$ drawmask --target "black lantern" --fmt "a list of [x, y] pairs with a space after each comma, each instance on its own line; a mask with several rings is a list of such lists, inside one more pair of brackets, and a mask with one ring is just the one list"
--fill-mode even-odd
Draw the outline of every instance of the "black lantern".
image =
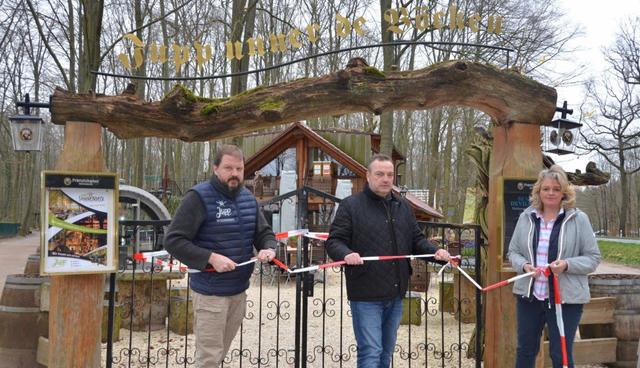
[[14, 150], [17, 151], [41, 151], [42, 147], [42, 142], [44, 134], [44, 122], [39, 116], [30, 114], [30, 107], [49, 107], [51, 104], [39, 103], [32, 103], [29, 99], [29, 94], [25, 94], [25, 102], [17, 102], [16, 106], [24, 108], [24, 115], [16, 115], [9, 118]]
[[575, 151], [579, 130], [582, 124], [566, 119], [567, 115], [573, 113], [573, 109], [567, 109], [567, 101], [564, 101], [562, 108], [556, 108], [556, 112], [561, 112], [561, 118], [552, 121], [543, 125], [542, 139], [544, 151], [560, 155], [574, 153]]

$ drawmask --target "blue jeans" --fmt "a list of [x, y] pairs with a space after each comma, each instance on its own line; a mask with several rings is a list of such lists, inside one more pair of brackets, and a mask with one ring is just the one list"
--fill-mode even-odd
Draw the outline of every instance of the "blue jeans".
[[[535, 360], [540, 347], [541, 335], [546, 322], [548, 329], [550, 344], [550, 354], [553, 368], [562, 368], [562, 357], [559, 332], [556, 320], [555, 305], [549, 304], [548, 300], [543, 301], [537, 300], [529, 301], [517, 295], [517, 302], [516, 308], [518, 326], [517, 335], [518, 341], [516, 363], [516, 368], [535, 368]], [[567, 348], [568, 359], [570, 368], [574, 367], [572, 351], [575, 334], [582, 314], [583, 304], [562, 304], [562, 312]]]
[[395, 346], [398, 328], [402, 317], [402, 299], [399, 297], [385, 301], [350, 301], [354, 331], [357, 344], [357, 368], [387, 368], [389, 367]]

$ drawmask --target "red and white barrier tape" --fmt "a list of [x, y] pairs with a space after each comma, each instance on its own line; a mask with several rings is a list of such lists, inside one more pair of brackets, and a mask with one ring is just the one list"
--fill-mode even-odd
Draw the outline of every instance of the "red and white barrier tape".
[[[308, 234], [312, 234], [313, 235], [308, 237], [317, 236], [322, 237], [324, 233], [309, 233], [309, 229], [297, 229], [274, 234], [276, 240], [281, 240], [297, 236]], [[135, 253], [133, 256], [134, 260], [139, 261], [145, 261], [148, 259], [170, 257], [170, 254], [165, 250], [160, 251], [139, 253]], [[202, 272], [216, 272], [216, 270], [212, 268], [207, 268], [203, 270], [190, 269], [185, 266], [180, 265], [179, 268], [181, 272], [197, 273]], [[164, 261], [160, 259], [155, 259], [154, 263], [159, 266], [168, 267], [173, 265], [168, 261]], [[236, 267], [239, 267], [254, 263], [258, 260], [254, 257], [251, 260], [237, 264]], [[328, 237], [328, 233], [323, 239], [324, 241]]]
[[[512, 277], [485, 287], [480, 286], [459, 264], [461, 260], [461, 256], [455, 256], [450, 259], [449, 263], [443, 266], [437, 274], [441, 275], [447, 267], [454, 267], [478, 289], [483, 292], [487, 292], [510, 284], [520, 279], [533, 276], [538, 271], [533, 271]], [[568, 368], [568, 358], [564, 325], [562, 314], [561, 295], [557, 276], [553, 278], [554, 288], [554, 298], [556, 313], [556, 318], [560, 336], [561, 344], [563, 368]], [[284, 271], [291, 274], [316, 271], [332, 267], [342, 266], [346, 264], [345, 260], [315, 265], [292, 270], [286, 264], [275, 258], [270, 261], [278, 266]], [[308, 229], [298, 229], [275, 234], [277, 240], [302, 235], [309, 238], [321, 240], [325, 241], [328, 237], [328, 233], [309, 232]], [[425, 254], [421, 255], [370, 256], [361, 258], [364, 262], [377, 261], [386, 261], [398, 259], [411, 259], [435, 257], [435, 254]], [[145, 261], [147, 258], [164, 257], [170, 256], [167, 251], [158, 251], [156, 252], [135, 253], [133, 258], [138, 261]], [[182, 272], [196, 273], [201, 272], [217, 272], [212, 268], [201, 271], [187, 268], [183, 266], [179, 266], [179, 270]], [[247, 265], [257, 262], [257, 258], [252, 258], [251, 260], [237, 264], [236, 267]], [[166, 261], [159, 259], [155, 259], [156, 264], [164, 266], [171, 265], [170, 261]], [[551, 274], [548, 265], [541, 268], [547, 277]]]
[[537, 272], [535, 271], [531, 271], [533, 272], [530, 272], [515, 276], [510, 278], [506, 280], [501, 281], [480, 289], [484, 292], [502, 287], [512, 283], [520, 279], [532, 276]]
[[[190, 273], [209, 272], [218, 272], [212, 267], [208, 267], [203, 270], [189, 269], [188, 272]], [[236, 267], [239, 267], [255, 263], [257, 260], [256, 256], [250, 259], [250, 260], [236, 264]]]
[[308, 238], [320, 240], [324, 241], [328, 239], [329, 234], [324, 232], [308, 232], [303, 235]]
[[[557, 325], [559, 332], [562, 357], [562, 362], [563, 368], [568, 368], [568, 357], [564, 324], [562, 313], [562, 303], [560, 289], [558, 279], [558, 275], [554, 275], [553, 279], [554, 291], [554, 299], [556, 319]], [[535, 271], [534, 271], [518, 275], [480, 289], [485, 292], [502, 287], [512, 283], [520, 279], [534, 276], [538, 271], [542, 271], [545, 276], [550, 277], [551, 275], [551, 270], [548, 266], [540, 267]], [[460, 267], [460, 271], [472, 281], [473, 281]]]
[[450, 259], [448, 263], [444, 264], [438, 272], [437, 274], [439, 278], [445, 270], [446, 269], [452, 267], [457, 267], [457, 264], [461, 262], [461, 256], [459, 255], [457, 256], [450, 256]]
[[[150, 258], [154, 264], [154, 265], [163, 267], [162, 268], [161, 272], [165, 271], [165, 269], [172, 269], [175, 264], [171, 263], [173, 262], [166, 260], [161, 259], [165, 257], [170, 257], [170, 255], [167, 251], [163, 250], [163, 251], [148, 252], [140, 253], [136, 253], [132, 256], [134, 260], [143, 262]], [[207, 268], [203, 270], [200, 270], [188, 268], [181, 263], [177, 267], [180, 272], [196, 273], [205, 272], [216, 272], [215, 268]], [[236, 267], [239, 267], [251, 264], [256, 262], [257, 258], [255, 257], [247, 261], [236, 264]]]
[[[480, 286], [459, 264], [461, 260], [461, 256], [456, 256], [451, 258], [448, 264], [444, 265], [438, 273], [439, 277], [444, 271], [446, 267], [454, 267], [478, 289], [483, 292], [487, 292], [510, 284], [520, 279], [535, 275], [536, 271], [521, 274], [485, 287]], [[554, 298], [557, 324], [559, 332], [561, 347], [563, 368], [568, 368], [568, 357], [562, 312], [561, 298], [558, 277], [553, 277], [554, 289]], [[292, 270], [286, 264], [275, 258], [270, 261], [275, 264], [287, 273], [293, 274], [316, 271], [332, 267], [341, 266], [346, 264], [345, 260], [341, 261], [331, 262]], [[325, 241], [328, 237], [328, 233], [318, 233], [310, 232], [306, 229], [300, 229], [276, 234], [276, 239], [279, 240], [295, 236], [302, 235], [306, 237]], [[170, 254], [165, 251], [156, 251], [158, 252], [134, 253], [134, 259], [138, 261], [144, 261], [148, 258], [154, 259], [155, 263], [164, 267], [168, 266], [172, 266], [170, 261], [165, 261], [161, 259], [155, 259], [157, 257], [166, 257]], [[435, 254], [425, 254], [421, 255], [372, 256], [360, 258], [365, 262], [376, 261], [386, 261], [398, 259], [411, 259], [435, 257]], [[217, 272], [212, 267], [201, 271], [187, 268], [183, 266], [179, 266], [179, 271], [193, 273], [204, 272]], [[251, 260], [237, 264], [236, 267], [247, 265], [257, 262], [257, 258], [252, 258]], [[550, 269], [548, 266], [544, 268], [544, 273], [548, 278], [550, 274]]]
[[[562, 304], [558, 278], [558, 275], [553, 275], [554, 294], [554, 298], [556, 317], [557, 326], [559, 331], [560, 341], [562, 356], [562, 360], [563, 368], [568, 368], [568, 356], [564, 326], [562, 311]], [[546, 277], [550, 277], [551, 273], [550, 268], [546, 268], [545, 273]]]
[[457, 265], [456, 266], [457, 270], [464, 276], [477, 288], [482, 291], [482, 287], [461, 267]]
[[[302, 268], [292, 270], [285, 266], [280, 268], [284, 269], [289, 273], [293, 274], [305, 272], [310, 272], [327, 268], [345, 265], [347, 264], [344, 260], [340, 261], [333, 262], [310, 266]], [[434, 257], [434, 254], [425, 254], [421, 255], [406, 255], [384, 256], [373, 256], [361, 257], [362, 260], [366, 262], [371, 261], [386, 261], [400, 259], [404, 259], [425, 258]], [[276, 262], [275, 258], [273, 261]]]
[[280, 240], [292, 237], [301, 235], [305, 237], [314, 239], [323, 240], [327, 240], [329, 234], [325, 232], [311, 232], [307, 229], [296, 229], [298, 230], [293, 230], [276, 233], [275, 236], [276, 240]]
[[147, 252], [143, 252], [135, 253], [133, 256], [134, 259], [140, 261], [147, 259], [149, 259], [155, 257], [170, 257], [170, 255], [165, 249], [161, 251]]
[[[155, 252], [135, 253], [133, 255], [133, 260], [140, 262], [145, 262], [149, 259], [152, 264], [153, 264], [155, 272], [167, 272], [171, 271], [175, 269], [181, 272], [191, 272], [187, 267], [180, 263], [176, 264], [171, 261], [162, 259], [162, 258], [170, 256], [166, 251], [159, 251]], [[159, 266], [162, 268], [159, 270], [155, 270]]]
[[276, 240], [280, 240], [296, 236], [303, 235], [309, 232], [309, 230], [307, 229], [299, 229], [297, 230], [293, 230], [276, 233], [275, 236]]
[[298, 230], [293, 230], [277, 233], [275, 235], [277, 240], [279, 240], [295, 236], [301, 235], [305, 237], [320, 240], [327, 240], [329, 234], [325, 232], [311, 232], [307, 229], [296, 229]]

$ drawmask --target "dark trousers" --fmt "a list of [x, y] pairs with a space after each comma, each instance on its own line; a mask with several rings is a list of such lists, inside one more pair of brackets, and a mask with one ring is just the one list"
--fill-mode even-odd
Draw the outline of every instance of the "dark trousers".
[[[535, 368], [535, 360], [540, 347], [540, 342], [543, 329], [546, 323], [548, 330], [550, 345], [550, 352], [553, 368], [562, 368], [562, 357], [559, 332], [556, 320], [555, 305], [549, 303], [549, 300], [540, 301], [535, 298], [532, 302], [517, 295], [517, 320], [518, 326], [517, 335], [518, 341], [516, 363], [516, 368]], [[566, 339], [569, 367], [574, 367], [572, 353], [573, 343], [575, 335], [582, 314], [583, 304], [562, 304], [562, 314]]]

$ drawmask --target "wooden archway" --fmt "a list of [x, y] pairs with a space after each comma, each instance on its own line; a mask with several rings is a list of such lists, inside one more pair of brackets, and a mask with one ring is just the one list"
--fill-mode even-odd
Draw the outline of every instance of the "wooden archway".
[[52, 122], [63, 125], [66, 121], [83, 121], [98, 122], [120, 138], [156, 137], [180, 139], [186, 141], [202, 141], [247, 133], [280, 124], [304, 120], [321, 116], [334, 116], [357, 112], [379, 113], [397, 110], [423, 110], [445, 105], [457, 105], [471, 107], [486, 113], [500, 125], [515, 123], [539, 124], [550, 121], [554, 113], [557, 96], [555, 89], [536, 82], [511, 70], [500, 70], [484, 64], [461, 61], [444, 62], [424, 69], [413, 71], [383, 73], [368, 65], [361, 59], [352, 59], [345, 69], [320, 77], [302, 79], [266, 87], [259, 87], [229, 98], [209, 99], [198, 97], [180, 86], [173, 89], [161, 102], [143, 102], [129, 90], [118, 96], [109, 96], [88, 94], [80, 95], [57, 89], [52, 98]]
[[[129, 90], [117, 97], [91, 94], [73, 94], [57, 88], [52, 98], [52, 121], [57, 124], [78, 121], [99, 123], [120, 138], [151, 137], [175, 138], [187, 141], [201, 141], [237, 135], [281, 124], [322, 116], [361, 112], [379, 113], [397, 110], [421, 110], [446, 105], [467, 106], [487, 113], [497, 123], [493, 128], [493, 150], [490, 163], [488, 272], [486, 282], [490, 284], [513, 276], [513, 271], [501, 270], [500, 258], [501, 226], [495, 214], [499, 213], [497, 186], [501, 177], [534, 177], [542, 167], [539, 125], [550, 121], [554, 114], [557, 97], [555, 90], [510, 70], [500, 70], [484, 64], [462, 61], [443, 62], [421, 70], [382, 73], [359, 58], [350, 60], [345, 69], [320, 77], [302, 79], [267, 87], [260, 87], [226, 99], [207, 99], [194, 96], [190, 91], [178, 86], [160, 102], [142, 102]], [[513, 366], [516, 344], [514, 299], [509, 288], [501, 288], [487, 295], [487, 314], [485, 344], [485, 366], [493, 367]], [[91, 143], [99, 148], [100, 140], [95, 138]]]

